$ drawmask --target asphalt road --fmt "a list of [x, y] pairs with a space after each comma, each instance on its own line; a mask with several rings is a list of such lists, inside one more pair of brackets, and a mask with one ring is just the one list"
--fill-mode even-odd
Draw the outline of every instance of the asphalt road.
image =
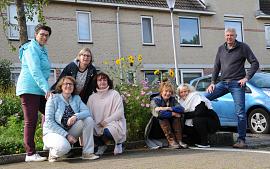
[[227, 148], [212, 148], [208, 149], [187, 149], [173, 150], [169, 149], [151, 150], [145, 150], [145, 149], [129, 151], [119, 156], [114, 156], [110, 154], [104, 156], [98, 160], [92, 161], [77, 159], [71, 159], [59, 162], [49, 163], [48, 161], [31, 163], [17, 163], [4, 165], [0, 166], [0, 169], [44, 169], [48, 168], [53, 169], [270, 169], [270, 148], [258, 149], [242, 150]]

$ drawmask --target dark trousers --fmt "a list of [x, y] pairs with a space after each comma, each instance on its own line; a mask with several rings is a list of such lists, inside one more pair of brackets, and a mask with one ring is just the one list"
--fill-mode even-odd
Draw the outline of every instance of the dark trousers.
[[193, 127], [185, 126], [184, 132], [187, 134], [190, 140], [187, 141], [188, 143], [193, 144], [197, 143], [198, 144], [207, 145], [208, 143], [208, 135], [214, 133], [218, 130], [219, 126], [219, 123], [214, 119], [210, 117], [196, 117], [194, 118], [193, 119]]
[[94, 136], [94, 141], [97, 146], [102, 146], [106, 144], [107, 144], [108, 141], [114, 141], [113, 137], [110, 132], [108, 128], [105, 128], [102, 136]]
[[28, 94], [27, 94], [20, 95], [20, 96], [22, 108], [24, 115], [24, 144], [27, 155], [32, 155], [36, 153], [35, 146], [34, 138], [35, 134], [36, 127], [38, 119], [38, 111], [39, 111], [43, 114], [42, 123], [43, 125], [44, 120], [45, 108], [46, 100], [44, 96], [38, 95]]

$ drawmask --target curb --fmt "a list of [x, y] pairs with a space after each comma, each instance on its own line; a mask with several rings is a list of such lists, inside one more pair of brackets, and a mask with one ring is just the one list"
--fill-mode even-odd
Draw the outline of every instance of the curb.
[[[210, 144], [216, 147], [217, 146], [225, 147], [232, 146], [237, 135], [232, 132], [218, 132], [214, 134], [209, 136], [209, 138]], [[248, 148], [251, 149], [259, 148], [268, 147], [270, 146], [270, 138], [268, 139], [263, 139], [264, 136], [259, 135], [259, 136], [254, 135], [256, 136], [251, 135], [247, 135], [247, 140]], [[24, 162], [26, 153], [21, 153], [23, 154], [16, 154], [0, 156], [0, 165], [13, 163]], [[124, 143], [124, 149], [128, 150], [135, 149], [145, 148], [146, 147], [145, 140], [141, 140], [139, 141], [128, 142]], [[82, 151], [82, 147], [75, 147], [71, 150], [73, 155], [80, 155]], [[38, 151], [39, 155], [47, 157], [48, 155], [48, 151]], [[112, 152], [114, 148], [114, 145], [109, 145], [108, 148], [109, 149], [105, 152]]]
[[[23, 154], [16, 154], [6, 155], [0, 156], [0, 165], [14, 163], [24, 162], [25, 160], [26, 153], [21, 153]], [[129, 150], [132, 149], [137, 149], [142, 148], [146, 146], [144, 140], [139, 140], [141, 141], [128, 142], [124, 144], [124, 148]], [[80, 147], [75, 147], [71, 149], [73, 155], [77, 155], [81, 154], [82, 150], [82, 148]], [[38, 151], [38, 152], [41, 156], [48, 157], [48, 151]], [[107, 151], [113, 151], [114, 147], [114, 145], [109, 145]]]

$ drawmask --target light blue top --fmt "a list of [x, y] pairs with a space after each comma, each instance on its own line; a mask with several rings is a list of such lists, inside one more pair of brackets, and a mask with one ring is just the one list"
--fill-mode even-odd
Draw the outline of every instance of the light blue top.
[[82, 101], [79, 95], [75, 95], [70, 97], [69, 101], [67, 102], [62, 95], [63, 94], [54, 94], [53, 96], [49, 97], [46, 104], [45, 115], [45, 121], [43, 127], [43, 135], [45, 135], [49, 133], [56, 133], [65, 137], [69, 134], [68, 133], [63, 127], [61, 123], [62, 118], [65, 110], [65, 106], [69, 104], [75, 113], [75, 115], [77, 118], [77, 120], [81, 120], [86, 118], [90, 116], [93, 117], [92, 114], [88, 108]]
[[31, 40], [31, 41], [25, 44], [20, 48], [19, 53], [19, 58], [21, 62], [21, 71], [18, 80], [16, 88], [16, 95], [18, 96], [24, 94], [28, 94], [45, 95], [45, 93], [49, 91], [49, 86], [48, 81], [50, 74], [50, 62], [48, 57], [47, 50], [43, 45], [43, 47], [39, 45], [39, 43], [35, 40]]

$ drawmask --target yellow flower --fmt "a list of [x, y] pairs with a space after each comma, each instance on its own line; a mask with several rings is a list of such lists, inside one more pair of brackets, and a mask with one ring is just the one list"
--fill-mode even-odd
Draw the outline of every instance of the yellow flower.
[[138, 61], [141, 62], [142, 62], [142, 55], [140, 53], [138, 56]]
[[154, 75], [159, 75], [160, 73], [160, 71], [159, 70], [155, 70], [154, 73]]
[[118, 59], [114, 62], [118, 65], [122, 64], [121, 63], [121, 59]]
[[134, 58], [131, 54], [129, 57], [128, 55], [128, 59], [129, 63], [134, 63]]
[[170, 77], [174, 77], [174, 70], [172, 69], [169, 70], [169, 75]]
[[109, 63], [109, 61], [108, 60], [104, 60], [103, 63], [104, 65], [108, 65]]
[[121, 61], [125, 61], [125, 58], [123, 57], [121, 57]]

